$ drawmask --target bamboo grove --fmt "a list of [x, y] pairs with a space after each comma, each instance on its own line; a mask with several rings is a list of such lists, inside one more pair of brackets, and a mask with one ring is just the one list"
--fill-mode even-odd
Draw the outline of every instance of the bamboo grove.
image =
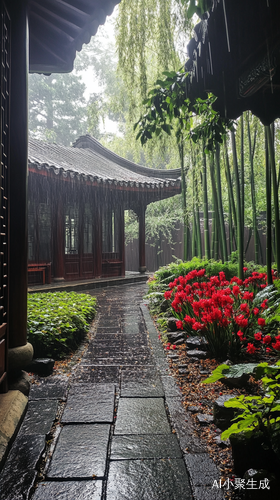
[[[210, 94], [206, 100], [197, 99], [194, 104], [185, 99], [184, 84], [187, 74], [182, 72], [165, 72], [163, 77], [157, 81], [144, 103], [144, 112], [136, 124], [137, 137], [144, 146], [152, 137], [159, 137], [163, 134], [175, 134], [181, 166], [182, 190], [182, 206], [184, 214], [184, 260], [197, 256], [227, 261], [232, 253], [235, 252], [239, 267], [239, 277], [243, 279], [243, 264], [246, 251], [251, 240], [254, 242], [254, 262], [259, 263], [267, 263], [268, 270], [274, 267], [280, 273], [279, 192], [280, 170], [277, 166], [278, 134], [277, 123], [270, 126], [263, 126], [248, 110], [235, 122], [221, 118], [212, 108], [216, 98]], [[261, 232], [266, 233], [266, 251], [260, 245], [260, 236]], [[245, 232], [245, 225], [250, 230]], [[268, 279], [272, 279], [269, 271]]]

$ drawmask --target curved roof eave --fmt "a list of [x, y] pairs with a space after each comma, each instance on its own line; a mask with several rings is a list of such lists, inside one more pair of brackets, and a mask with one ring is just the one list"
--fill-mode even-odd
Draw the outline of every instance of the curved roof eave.
[[142, 166], [124, 158], [118, 155], [104, 146], [97, 140], [93, 137], [88, 134], [84, 136], [80, 136], [73, 145], [74, 148], [78, 148], [89, 149], [93, 151], [116, 164], [126, 169], [141, 175], [163, 179], [177, 179], [181, 176], [181, 172], [180, 168], [178, 169], [162, 170], [164, 169], [154, 169]]
[[72, 71], [76, 52], [81, 50], [84, 43], [89, 43], [92, 36], [96, 34], [99, 25], [104, 24], [107, 16], [111, 15], [115, 7], [121, 0], [29, 0], [29, 71], [43, 73], [60, 73]]

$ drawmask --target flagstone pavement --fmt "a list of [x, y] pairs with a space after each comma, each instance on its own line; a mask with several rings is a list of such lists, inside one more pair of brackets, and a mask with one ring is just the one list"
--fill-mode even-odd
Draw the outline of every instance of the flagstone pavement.
[[50, 376], [31, 386], [27, 413], [0, 476], [0, 496], [1, 500], [188, 500], [223, 500], [222, 490], [211, 489], [215, 479], [219, 482], [219, 472], [194, 432], [190, 418], [183, 409], [180, 390], [170, 373], [167, 359], [143, 298], [148, 286], [142, 283], [107, 288], [90, 292], [98, 298], [98, 314], [92, 338], [84, 355], [69, 377]]

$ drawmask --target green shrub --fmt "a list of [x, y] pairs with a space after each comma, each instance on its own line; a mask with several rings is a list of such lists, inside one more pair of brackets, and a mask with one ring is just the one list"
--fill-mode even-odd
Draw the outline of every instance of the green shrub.
[[76, 348], [84, 337], [96, 312], [96, 299], [88, 294], [80, 294], [73, 292], [57, 292], [55, 293], [37, 293], [28, 295], [28, 316], [27, 329], [28, 341], [33, 345], [35, 357], [50, 356], [59, 359]]

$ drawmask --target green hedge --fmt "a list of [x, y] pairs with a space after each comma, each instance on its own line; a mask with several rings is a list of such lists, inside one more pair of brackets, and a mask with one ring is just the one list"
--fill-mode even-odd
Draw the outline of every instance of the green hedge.
[[28, 316], [27, 329], [28, 341], [33, 345], [34, 351], [34, 357], [39, 357], [50, 356], [56, 359], [60, 358], [77, 348], [77, 347], [88, 331], [89, 326], [95, 315], [96, 311], [96, 299], [88, 294], [80, 294], [73, 292], [57, 292], [55, 293], [37, 293], [28, 295]]

